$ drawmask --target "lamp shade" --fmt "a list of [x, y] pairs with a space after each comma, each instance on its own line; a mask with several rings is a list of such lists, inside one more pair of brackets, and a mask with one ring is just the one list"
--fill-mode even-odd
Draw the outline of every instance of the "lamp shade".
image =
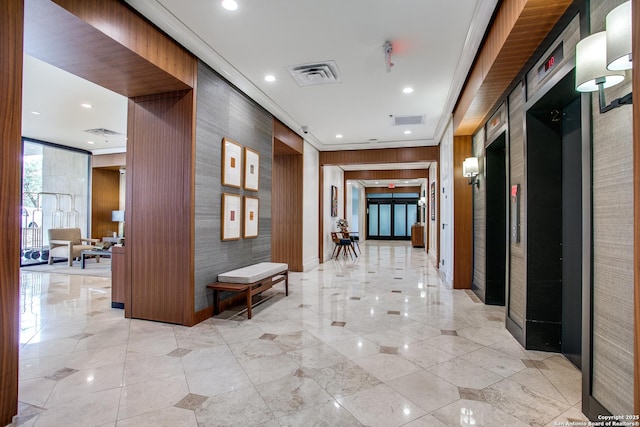
[[590, 92], [597, 91], [599, 83], [602, 83], [604, 88], [607, 88], [616, 85], [624, 80], [624, 72], [608, 70], [606, 66], [606, 44], [607, 32], [601, 31], [583, 39], [576, 45], [576, 90], [582, 92]]
[[479, 171], [478, 160], [476, 157], [469, 157], [464, 160], [463, 165], [463, 176], [466, 177], [472, 177], [478, 175]]
[[124, 217], [124, 210], [116, 210], [112, 211], [112, 221], [115, 222], [124, 222], [125, 218]]
[[606, 31], [607, 67], [611, 70], [626, 70], [632, 68], [631, 54], [632, 50], [632, 38], [631, 1], [628, 1], [613, 9], [606, 17]]

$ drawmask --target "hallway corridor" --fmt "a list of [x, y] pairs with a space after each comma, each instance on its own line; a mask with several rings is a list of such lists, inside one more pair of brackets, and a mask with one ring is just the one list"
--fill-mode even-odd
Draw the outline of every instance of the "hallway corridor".
[[586, 421], [580, 410], [581, 374], [560, 354], [525, 351], [504, 328], [504, 307], [484, 306], [471, 291], [448, 289], [422, 249], [412, 248], [408, 242], [368, 242], [361, 244], [362, 255], [355, 261], [345, 258], [329, 261], [311, 272], [290, 274], [289, 296], [285, 298], [282, 284], [267, 292], [273, 297], [254, 308], [252, 321], [243, 314], [228, 311], [191, 328], [123, 318], [123, 311], [110, 308], [110, 279], [98, 277], [22, 271], [21, 301], [20, 404], [17, 426], [377, 426], [552, 426], [559, 421]]

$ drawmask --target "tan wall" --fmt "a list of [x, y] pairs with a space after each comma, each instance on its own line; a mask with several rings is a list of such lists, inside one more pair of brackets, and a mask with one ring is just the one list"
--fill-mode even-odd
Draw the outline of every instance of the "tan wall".
[[[633, 414], [633, 409], [633, 235], [633, 155], [632, 106], [624, 106], [600, 115], [598, 108], [598, 97], [595, 93], [592, 98], [593, 104], [593, 314], [593, 375], [592, 380], [593, 396], [612, 414]], [[611, 9], [624, 2], [620, 0], [606, 0], [591, 3], [591, 34], [604, 29], [605, 16]], [[631, 91], [631, 79], [629, 75], [623, 83], [605, 91], [608, 102]]]

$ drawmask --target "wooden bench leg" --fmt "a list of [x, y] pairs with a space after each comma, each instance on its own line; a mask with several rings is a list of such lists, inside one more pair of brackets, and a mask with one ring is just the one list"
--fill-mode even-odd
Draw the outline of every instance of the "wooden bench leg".
[[248, 319], [251, 319], [252, 317], [252, 306], [251, 308], [252, 302], [252, 294], [250, 286], [249, 288], [246, 292], [247, 296], [247, 311]]
[[284, 273], [285, 277], [285, 296], [288, 296], [288, 271], [287, 271]]
[[214, 314], [220, 314], [219, 305], [219, 292], [218, 290], [214, 290]]

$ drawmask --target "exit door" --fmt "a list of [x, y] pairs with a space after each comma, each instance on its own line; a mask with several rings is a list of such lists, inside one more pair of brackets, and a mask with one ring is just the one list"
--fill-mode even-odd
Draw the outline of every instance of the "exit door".
[[418, 214], [417, 198], [406, 200], [374, 200], [368, 199], [367, 204], [368, 218], [368, 238], [382, 240], [410, 240], [411, 236], [411, 225], [417, 222]]

